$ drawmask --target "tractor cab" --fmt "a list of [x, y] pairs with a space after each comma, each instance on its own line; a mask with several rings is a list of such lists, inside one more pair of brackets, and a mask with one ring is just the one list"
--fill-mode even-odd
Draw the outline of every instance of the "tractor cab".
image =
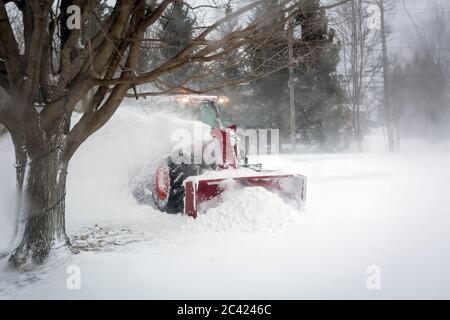
[[184, 105], [188, 109], [190, 114], [196, 119], [207, 125], [212, 128], [223, 129], [225, 128], [220, 109], [221, 106], [229, 101], [228, 97], [220, 96], [203, 96], [190, 95], [186, 96], [177, 96], [176, 99], [177, 103]]

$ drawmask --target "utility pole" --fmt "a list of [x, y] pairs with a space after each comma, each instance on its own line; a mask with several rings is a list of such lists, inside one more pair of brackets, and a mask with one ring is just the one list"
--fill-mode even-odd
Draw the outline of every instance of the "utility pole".
[[396, 150], [395, 138], [393, 124], [393, 116], [390, 104], [389, 97], [389, 90], [388, 71], [389, 63], [388, 65], [387, 42], [387, 33], [385, 19], [385, 15], [384, 0], [379, 0], [378, 4], [380, 8], [381, 22], [381, 34], [383, 57], [383, 74], [384, 82], [384, 98], [385, 118], [388, 140], [388, 147], [390, 152], [395, 152]]
[[289, 77], [288, 86], [290, 90], [290, 119], [291, 139], [291, 143], [292, 153], [295, 153], [296, 143], [296, 122], [295, 115], [296, 117], [295, 106], [295, 90], [294, 67], [293, 44], [293, 27], [292, 23], [289, 23], [288, 35], [289, 57]]

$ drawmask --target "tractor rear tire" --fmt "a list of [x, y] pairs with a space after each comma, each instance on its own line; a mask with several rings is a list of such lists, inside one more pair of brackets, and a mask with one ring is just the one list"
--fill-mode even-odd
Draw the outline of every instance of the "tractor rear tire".
[[163, 161], [155, 172], [152, 195], [156, 207], [160, 210], [167, 213], [174, 214], [184, 212], [184, 198], [185, 194], [184, 183], [185, 179], [198, 173], [195, 166], [186, 164], [175, 164], [170, 157], [163, 160]]

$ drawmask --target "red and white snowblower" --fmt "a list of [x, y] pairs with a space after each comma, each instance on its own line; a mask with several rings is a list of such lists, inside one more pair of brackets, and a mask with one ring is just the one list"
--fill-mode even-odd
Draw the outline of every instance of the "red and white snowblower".
[[[178, 104], [182, 104], [197, 119], [208, 126], [212, 139], [215, 143], [215, 161], [211, 165], [202, 160], [200, 164], [195, 161], [179, 161], [183, 156], [183, 150], [179, 150], [164, 159], [157, 168], [153, 177], [152, 192], [152, 197], [157, 208], [168, 213], [183, 213], [196, 219], [203, 204], [219, 197], [231, 185], [237, 185], [247, 187], [262, 187], [277, 194], [300, 210], [305, 200], [306, 194], [306, 177], [298, 174], [286, 174], [262, 169], [261, 165], [249, 165], [247, 156], [240, 157], [239, 138], [236, 132], [236, 125], [225, 127], [221, 114], [221, 106], [229, 101], [227, 97], [213, 96], [201, 96], [188, 95], [175, 97]], [[201, 151], [202, 155], [205, 148], [204, 144]], [[191, 155], [187, 156], [192, 159]]]

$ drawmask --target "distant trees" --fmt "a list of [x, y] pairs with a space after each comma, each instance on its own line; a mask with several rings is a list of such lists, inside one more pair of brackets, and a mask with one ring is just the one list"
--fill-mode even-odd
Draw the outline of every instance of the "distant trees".
[[450, 121], [450, 102], [448, 82], [446, 78], [445, 68], [438, 62], [431, 52], [422, 52], [416, 51], [410, 61], [403, 63], [397, 62], [392, 64], [389, 72], [390, 102], [393, 108], [399, 137], [423, 137], [430, 141], [436, 141], [449, 136], [450, 131], [448, 129]]
[[396, 129], [399, 137], [421, 137], [431, 141], [436, 141], [450, 138], [450, 27], [447, 13], [436, 8], [428, 19], [417, 22], [413, 21], [415, 26], [414, 33], [410, 34], [411, 45], [414, 49], [412, 56], [406, 59], [392, 59], [389, 71], [389, 98], [394, 110]]
[[445, 71], [439, 60], [434, 58], [432, 53], [426, 52], [424, 53], [416, 53], [412, 61], [412, 68], [409, 69], [410, 75], [406, 74], [407, 77], [411, 76], [410, 85], [410, 93], [409, 97], [413, 99], [410, 103], [416, 110], [417, 114], [423, 116], [426, 135], [430, 141], [436, 141], [439, 137], [438, 132], [443, 125], [448, 126], [449, 122], [448, 114], [449, 108], [448, 83], [446, 79]]

